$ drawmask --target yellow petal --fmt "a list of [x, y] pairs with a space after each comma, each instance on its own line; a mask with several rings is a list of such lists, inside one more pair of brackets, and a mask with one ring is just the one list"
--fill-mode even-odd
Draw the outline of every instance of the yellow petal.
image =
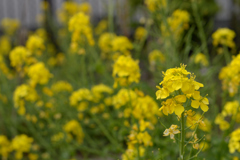
[[200, 105], [201, 109], [205, 112], [207, 112], [209, 108], [206, 104], [202, 103]]
[[180, 116], [184, 110], [184, 107], [182, 105], [178, 104], [179, 105], [176, 105], [175, 109], [175, 113], [176, 115]]
[[184, 95], [179, 95], [174, 98], [178, 101], [176, 102], [182, 103], [186, 102], [186, 96]]
[[194, 91], [193, 96], [193, 97], [195, 100], [199, 100], [201, 98], [200, 93], [199, 91]]
[[209, 103], [209, 102], [207, 98], [205, 98], [207, 97], [203, 98], [202, 103], [206, 104], [207, 106]]
[[191, 105], [193, 108], [199, 108], [200, 102], [196, 100], [192, 100]]

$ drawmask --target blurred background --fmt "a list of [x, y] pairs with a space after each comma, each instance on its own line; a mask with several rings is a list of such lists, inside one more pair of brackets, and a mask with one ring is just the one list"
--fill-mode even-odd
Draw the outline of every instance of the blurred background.
[[[0, 0], [0, 21], [5, 17], [17, 19], [21, 22], [22, 27], [35, 28], [39, 26], [38, 20], [41, 13], [41, 0]], [[120, 17], [124, 14], [133, 13], [133, 9], [135, 18], [138, 18], [142, 16], [141, 9], [137, 8], [138, 4], [144, 4], [144, 0], [86, 0], [83, 2], [90, 2], [92, 9], [91, 16], [96, 22], [102, 18], [107, 16], [108, 9], [107, 4], [112, 3], [114, 7], [114, 14], [117, 22], [120, 22], [121, 18]], [[215, 27], [230, 27], [234, 28], [234, 23], [237, 17], [239, 21], [240, 6], [239, 8], [240, 0], [215, 0], [216, 5], [218, 9], [215, 16]], [[57, 17], [57, 11], [62, 7], [62, 3], [67, 0], [46, 0], [49, 2], [51, 11], [55, 18]], [[84, 0], [75, 0], [75, 2], [82, 3]], [[213, 10], [216, 10], [215, 6]]]

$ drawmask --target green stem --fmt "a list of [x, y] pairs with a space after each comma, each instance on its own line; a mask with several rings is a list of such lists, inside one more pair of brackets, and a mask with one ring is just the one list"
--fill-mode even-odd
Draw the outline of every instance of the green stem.
[[108, 0], [108, 23], [109, 27], [108, 25], [109, 29], [109, 32], [112, 33], [114, 32], [113, 21], [113, 5], [112, 0]]
[[209, 53], [207, 45], [207, 40], [206, 35], [204, 31], [203, 24], [198, 12], [198, 4], [194, 1], [193, 0], [191, 4], [192, 6], [193, 12], [194, 18], [195, 16], [197, 26], [199, 30], [199, 36], [202, 44], [202, 48], [208, 59], [209, 61], [210, 56], [209, 58]]
[[184, 149], [185, 135], [185, 124], [184, 111], [181, 115], [181, 133], [180, 148], [180, 160], [183, 160], [184, 158]]
[[93, 119], [97, 124], [102, 131], [110, 142], [116, 147], [118, 147], [118, 149], [121, 149], [121, 147], [119, 143], [113, 138], [106, 128], [96, 116], [92, 114]]

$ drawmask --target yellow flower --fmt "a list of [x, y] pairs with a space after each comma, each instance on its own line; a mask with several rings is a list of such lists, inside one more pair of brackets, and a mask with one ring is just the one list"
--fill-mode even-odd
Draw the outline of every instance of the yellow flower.
[[213, 45], [216, 46], [220, 45], [224, 45], [228, 47], [233, 48], [235, 47], [235, 45], [234, 41], [233, 41], [236, 35], [234, 31], [227, 28], [220, 28], [212, 34], [213, 41]]
[[53, 76], [45, 66], [43, 62], [39, 62], [30, 66], [28, 72], [28, 76], [30, 77], [31, 83], [34, 87], [37, 83], [42, 84], [47, 84], [50, 78]]
[[20, 135], [19, 135], [15, 137], [14, 138], [12, 141], [11, 146], [12, 144], [12, 148], [15, 152], [16, 150], [15, 157], [17, 159], [22, 159], [23, 155], [23, 153], [26, 153], [30, 151], [32, 145], [33, 139], [34, 138], [31, 138], [24, 134]]
[[197, 138], [197, 134], [195, 134], [194, 137], [194, 141], [190, 141], [189, 143], [192, 143], [193, 147], [193, 148], [198, 150], [199, 148], [199, 144], [196, 142], [200, 139]]
[[39, 156], [36, 154], [30, 153], [28, 156], [30, 160], [38, 160]]
[[122, 88], [123, 89], [120, 89], [118, 93], [114, 96], [113, 97], [113, 101], [112, 103], [116, 109], [118, 109], [123, 106], [131, 102], [132, 106], [134, 106], [137, 102], [137, 97], [138, 97], [136, 93], [134, 91]]
[[101, 34], [105, 31], [106, 31], [106, 30], [108, 26], [108, 21], [106, 20], [101, 20], [96, 27], [95, 30], [96, 35], [100, 35]]
[[69, 97], [70, 105], [73, 106], [77, 106], [77, 104], [81, 101], [86, 100], [90, 101], [93, 100], [93, 96], [91, 92], [89, 92], [91, 91], [85, 88], [81, 88], [83, 89], [80, 89], [72, 93], [73, 94]]
[[113, 93], [113, 89], [103, 84], [98, 84], [100, 85], [96, 85], [91, 88], [92, 93], [93, 93], [94, 98], [94, 102], [98, 102], [98, 101], [105, 96], [103, 95], [104, 93], [111, 94]]
[[191, 101], [191, 105], [192, 107], [197, 109], [200, 106], [203, 111], [206, 112], [207, 112], [209, 108], [208, 108], [207, 104], [208, 106], [209, 102], [207, 98], [206, 97], [202, 97], [200, 96], [200, 92], [198, 91], [194, 91], [193, 96], [194, 100]]
[[206, 57], [203, 53], [199, 53], [195, 56], [194, 61], [194, 63], [199, 64], [199, 63], [203, 65], [204, 66], [208, 66], [209, 64], [209, 63]]
[[166, 0], [145, 0], [145, 4], [146, 4], [148, 9], [152, 12], [153, 12], [161, 8], [165, 8], [166, 6]]
[[168, 37], [166, 36], [174, 35], [172, 36], [176, 39], [179, 39], [184, 30], [188, 29], [189, 27], [190, 16], [188, 12], [184, 10], [177, 9], [172, 13], [171, 17], [167, 18], [168, 27], [162, 24], [161, 29], [162, 35]]
[[[168, 69], [165, 73], [163, 72], [164, 77], [162, 82], [160, 83], [159, 83], [162, 87], [157, 86], [158, 90], [156, 94], [157, 99], [163, 99], [167, 98], [171, 95], [172, 97], [175, 93], [179, 94], [174, 97], [174, 98], [170, 98], [165, 101], [162, 102], [162, 107], [159, 109], [162, 110], [165, 115], [172, 114], [174, 111], [176, 115], [180, 116], [180, 115], [184, 110], [183, 103], [185, 103], [187, 99], [191, 99], [192, 96], [192, 101], [191, 105], [193, 108], [197, 108], [200, 106], [205, 113], [208, 109], [208, 105], [209, 103], [207, 98], [205, 96], [204, 98], [200, 96], [200, 91], [196, 91], [201, 87], [203, 87], [203, 84], [199, 83], [194, 80], [195, 76], [186, 70], [184, 65], [180, 65], [182, 66], [179, 68], [174, 68]], [[190, 78], [187, 76], [190, 75]], [[177, 91], [179, 92], [174, 92]]]
[[11, 144], [7, 138], [6, 136], [2, 135], [0, 135], [0, 155], [1, 155], [3, 159], [7, 159], [8, 157], [8, 156], [12, 150]]
[[224, 116], [220, 114], [218, 114], [215, 120], [215, 124], [218, 124], [221, 130], [227, 130], [230, 126], [230, 125], [225, 119], [224, 121]]
[[2, 18], [1, 25], [3, 29], [6, 34], [11, 36], [12, 35], [14, 34], [19, 27], [20, 26], [20, 22], [16, 19], [4, 18], [3, 20]]
[[21, 46], [17, 46], [19, 47], [15, 47], [10, 53], [9, 57], [11, 62], [11, 66], [15, 67], [19, 69], [20, 69], [29, 56], [31, 55], [30, 52], [28, 52], [26, 48]]
[[73, 45], [77, 46], [74, 48], [78, 48], [78, 45], [86, 41], [85, 40], [86, 38], [89, 44], [89, 45], [93, 46], [95, 42], [94, 41], [92, 33], [92, 28], [91, 30], [89, 16], [86, 15], [82, 12], [81, 12], [77, 14], [73, 15], [69, 21], [68, 26], [69, 31], [72, 32], [72, 40], [71, 38], [72, 45]]
[[1, 45], [0, 50], [0, 55], [8, 55], [11, 49], [10, 37], [6, 36], [1, 36], [0, 39], [0, 47]]
[[81, 144], [83, 142], [84, 134], [82, 130], [82, 128], [80, 124], [79, 125], [78, 121], [74, 120], [69, 121], [67, 124], [65, 124], [63, 128], [65, 132], [69, 133], [68, 134], [68, 138], [69, 136], [71, 140], [72, 139], [72, 135], [76, 136], [77, 140], [78, 143]]
[[165, 130], [163, 134], [165, 134], [162, 136], [169, 136], [170, 134], [170, 138], [174, 140], [175, 140], [174, 135], [180, 133], [180, 132], [177, 128], [179, 127], [176, 125], [171, 125], [170, 128]]
[[145, 38], [146, 38], [147, 34], [147, 30], [143, 27], [138, 27], [135, 32], [135, 35], [134, 36], [136, 40], [141, 40]]
[[110, 59], [111, 58], [112, 58], [110, 54], [111, 53], [113, 49], [112, 48], [112, 41], [115, 37], [116, 35], [112, 33], [104, 33], [99, 37], [98, 46], [100, 47], [101, 51], [101, 57], [105, 59], [106, 58]]
[[240, 54], [237, 55], [237, 56], [232, 59], [231, 63], [226, 66], [222, 68], [219, 74], [219, 78], [222, 82], [222, 89], [224, 90], [228, 90], [230, 96], [234, 96], [238, 91], [238, 87], [240, 82]]
[[138, 61], [133, 60], [130, 56], [120, 56], [116, 61], [113, 66], [113, 71], [112, 75], [114, 78], [114, 87], [117, 87], [119, 83], [120, 86], [127, 86], [134, 82], [137, 83], [139, 82], [140, 78], [140, 70], [138, 65]]
[[55, 82], [51, 87], [51, 90], [55, 93], [57, 93], [65, 91], [71, 92], [73, 89], [71, 84], [65, 81], [59, 81]]
[[18, 113], [21, 115], [24, 115], [25, 113], [25, 100], [28, 101], [33, 102], [37, 100], [38, 96], [36, 91], [31, 87], [25, 84], [21, 84], [23, 85], [18, 86], [15, 90], [13, 94], [14, 106], [14, 107], [18, 109]]
[[41, 55], [43, 50], [45, 49], [44, 42], [44, 41], [41, 37], [34, 35], [33, 35], [29, 37], [26, 43], [26, 48], [32, 53], [34, 53], [38, 55]]
[[230, 134], [230, 138], [228, 146], [229, 147], [229, 151], [230, 153], [234, 153], [236, 151], [240, 152], [240, 128], [237, 129]]
[[119, 52], [125, 55], [129, 55], [130, 53], [129, 49], [130, 51], [133, 47], [132, 43], [130, 41], [127, 37], [123, 36], [117, 36], [113, 38], [112, 42], [111, 46], [112, 44], [112, 50], [116, 52]]

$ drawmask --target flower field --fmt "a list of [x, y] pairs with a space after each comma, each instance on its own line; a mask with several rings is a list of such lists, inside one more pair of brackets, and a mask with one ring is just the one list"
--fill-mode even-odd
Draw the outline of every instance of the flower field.
[[[1, 22], [0, 51], [0, 159], [7, 160], [157, 160], [240, 160], [240, 58], [237, 32], [226, 27], [214, 29], [213, 21], [215, 15], [220, 9], [214, 0], [187, 0], [183, 1], [171, 0], [136, 0], [126, 1], [127, 8], [131, 11], [117, 23], [117, 17], [114, 13], [115, 7], [110, 1], [106, 7], [108, 11], [107, 15], [96, 21], [92, 16], [92, 6], [87, 1], [80, 3], [73, 1], [65, 1], [54, 17], [50, 10], [50, 4], [43, 0], [41, 7], [42, 13], [38, 16], [39, 26], [35, 29], [22, 32], [23, 28], [18, 20], [5, 17]], [[137, 16], [140, 11], [141, 17]]]

